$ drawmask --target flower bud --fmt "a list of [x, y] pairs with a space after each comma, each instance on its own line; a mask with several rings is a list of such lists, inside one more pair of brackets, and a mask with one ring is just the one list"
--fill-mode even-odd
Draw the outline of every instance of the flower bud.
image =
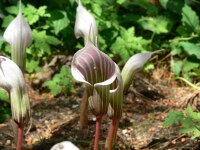
[[29, 47], [32, 42], [32, 33], [30, 27], [23, 17], [22, 14], [21, 9], [21, 5], [17, 16], [9, 25], [4, 33], [3, 37], [5, 41], [11, 45], [12, 50], [11, 54], [12, 56], [12, 60], [19, 66], [23, 73], [25, 71], [26, 53], [26, 48]]
[[98, 32], [96, 22], [94, 18], [86, 9], [81, 3], [81, 1], [79, 0], [78, 6], [76, 10], [76, 14], [75, 29], [75, 34], [76, 38], [78, 38], [83, 37], [86, 45], [87, 42], [89, 38], [95, 46], [97, 46], [97, 42]]
[[13, 119], [18, 125], [27, 124], [29, 123], [30, 119], [30, 106], [28, 94], [25, 82], [24, 77], [21, 70], [20, 69], [13, 61], [5, 57], [1, 56], [0, 57], [0, 87], [3, 88], [8, 91], [9, 95], [10, 95], [11, 103], [12, 115]]
[[79, 148], [75, 146], [72, 142], [68, 141], [65, 141], [58, 143], [53, 146], [50, 150], [62, 150], [60, 149], [65, 150], [79, 150]]

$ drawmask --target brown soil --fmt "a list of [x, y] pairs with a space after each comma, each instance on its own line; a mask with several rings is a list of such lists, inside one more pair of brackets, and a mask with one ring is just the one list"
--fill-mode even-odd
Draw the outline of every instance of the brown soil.
[[[191, 140], [187, 134], [180, 134], [177, 127], [163, 127], [162, 125], [168, 111], [174, 109], [183, 109], [183, 104], [198, 91], [195, 91], [189, 88], [177, 86], [175, 82], [164, 81], [164, 77], [160, 77], [159, 69], [154, 74], [154, 79], [147, 77], [139, 77], [134, 81], [138, 81], [133, 84], [135, 88], [130, 87], [129, 92], [125, 95], [123, 109], [123, 114], [119, 126], [116, 143], [114, 147], [115, 150], [131, 150], [135, 149], [170, 150], [189, 149], [198, 150], [200, 147], [199, 139]], [[89, 116], [88, 137], [83, 137], [79, 127], [79, 105], [81, 100], [83, 88], [81, 87], [76, 88], [76, 93], [66, 96], [60, 96], [55, 98], [49, 94], [39, 94], [34, 91], [30, 93], [32, 109], [32, 126], [30, 131], [25, 138], [25, 149], [32, 150], [48, 150], [56, 143], [67, 140], [72, 142], [82, 150], [86, 150], [93, 149], [95, 125], [95, 118], [90, 112]], [[12, 130], [9, 121], [0, 125], [0, 149], [9, 150], [14, 149], [14, 140]], [[100, 150], [104, 150], [104, 144], [110, 120], [105, 116], [103, 120], [99, 147], [100, 145]]]

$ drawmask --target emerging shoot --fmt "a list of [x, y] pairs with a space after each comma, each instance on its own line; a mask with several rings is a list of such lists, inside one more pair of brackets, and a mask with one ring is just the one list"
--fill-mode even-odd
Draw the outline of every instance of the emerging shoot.
[[0, 56], [0, 87], [6, 90], [9, 94], [11, 102], [12, 118], [15, 124], [17, 125], [18, 129], [17, 148], [17, 150], [21, 150], [23, 138], [23, 132], [25, 127], [29, 125], [31, 116], [30, 111], [30, 105], [29, 100], [28, 93], [25, 82], [24, 77], [20, 69], [14, 62], [7, 58], [2, 56]]
[[84, 39], [85, 45], [89, 39], [90, 39], [95, 46], [98, 47], [97, 44], [98, 44], [97, 42], [98, 32], [96, 22], [94, 18], [86, 9], [81, 3], [81, 1], [79, 0], [77, 10], [76, 8], [76, 13], [75, 30], [74, 28], [76, 38], [78, 38], [83, 37]]
[[5, 41], [11, 45], [12, 50], [11, 54], [12, 56], [12, 60], [19, 66], [24, 74], [26, 62], [26, 48], [29, 47], [32, 42], [32, 34], [31, 29], [27, 22], [25, 20], [22, 15], [21, 6], [21, 0], [20, 2], [19, 11], [17, 16], [9, 25], [5, 31], [3, 37]]

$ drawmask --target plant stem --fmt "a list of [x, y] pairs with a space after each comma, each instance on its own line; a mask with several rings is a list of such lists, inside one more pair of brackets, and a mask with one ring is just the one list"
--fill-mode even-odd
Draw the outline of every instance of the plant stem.
[[114, 143], [116, 138], [117, 132], [119, 121], [121, 119], [116, 118], [118, 119], [112, 119], [112, 121], [109, 128], [108, 135], [106, 139], [106, 141], [105, 146], [106, 150], [112, 150], [113, 142], [114, 140]]
[[89, 90], [85, 89], [81, 104], [80, 109], [80, 128], [82, 129], [83, 133], [83, 137], [86, 137], [87, 135], [88, 121], [88, 91]]
[[16, 150], [21, 150], [22, 149], [23, 137], [23, 126], [18, 126], [18, 130], [17, 139], [17, 146]]
[[95, 139], [94, 150], [98, 150], [99, 139], [101, 127], [101, 124], [102, 116], [97, 116], [96, 121], [96, 126]]

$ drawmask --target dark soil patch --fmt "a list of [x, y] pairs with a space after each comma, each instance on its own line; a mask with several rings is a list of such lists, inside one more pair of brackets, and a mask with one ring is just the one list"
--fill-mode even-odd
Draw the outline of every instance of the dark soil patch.
[[[200, 147], [200, 139], [192, 140], [186, 135], [179, 134], [177, 127], [164, 128], [162, 125], [168, 111], [172, 109], [182, 109], [182, 105], [192, 94], [197, 92], [190, 89], [176, 86], [177, 84], [158, 81], [149, 81], [149, 79], [145, 81], [148, 84], [141, 88], [142, 83], [135, 85], [136, 89], [130, 88], [129, 92], [125, 95], [122, 118], [120, 123], [117, 135], [117, 140], [114, 149], [117, 150], [150, 149], [154, 150], [181, 149], [189, 149], [198, 150]], [[93, 149], [95, 126], [95, 118], [91, 113], [89, 116], [88, 137], [84, 138], [82, 133], [79, 128], [79, 105], [81, 100], [81, 96], [80, 92], [78, 92], [72, 96], [62, 96], [55, 98], [48, 94], [44, 95], [40, 95], [36, 93], [31, 94], [31, 100], [33, 120], [33, 124], [30, 132], [26, 135], [25, 144], [26, 149], [31, 150], [48, 150], [56, 143], [67, 140], [72, 142], [82, 150], [86, 150]], [[14, 140], [11, 126], [10, 126], [8, 121], [3, 124], [0, 124], [0, 149], [9, 150], [14, 149]], [[104, 148], [104, 144], [110, 120], [105, 116], [102, 123], [102, 130], [100, 140], [100, 150]], [[83, 89], [81, 88], [76, 90], [79, 91], [83, 91]]]

